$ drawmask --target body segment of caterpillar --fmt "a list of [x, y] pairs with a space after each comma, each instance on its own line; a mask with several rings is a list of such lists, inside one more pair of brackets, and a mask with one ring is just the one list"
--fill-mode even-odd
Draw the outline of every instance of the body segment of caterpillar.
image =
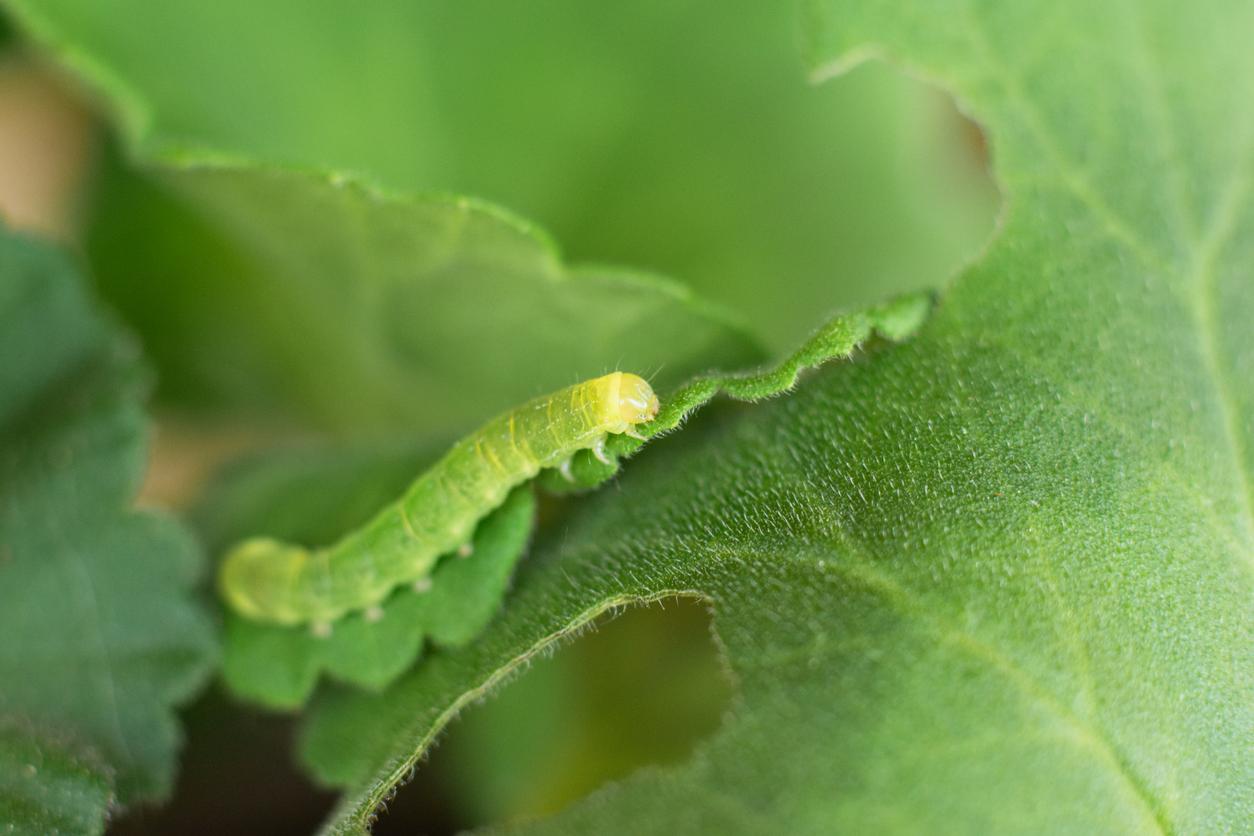
[[410, 582], [420, 589], [441, 555], [456, 551], [466, 553], [477, 522], [502, 503], [513, 487], [534, 477], [544, 468], [565, 468], [575, 452], [590, 448], [602, 457], [606, 435], [626, 432], [657, 415], [658, 401], [649, 384], [637, 375], [615, 372], [533, 400], [495, 419], [456, 444], [442, 459], [420, 476], [400, 499], [380, 511], [372, 520], [328, 547], [313, 550], [265, 537], [240, 542], [223, 560], [219, 577], [220, 592], [233, 609], [251, 619], [286, 625], [312, 624], [317, 632], [325, 632], [332, 622], [353, 611], [372, 612], [397, 587]]

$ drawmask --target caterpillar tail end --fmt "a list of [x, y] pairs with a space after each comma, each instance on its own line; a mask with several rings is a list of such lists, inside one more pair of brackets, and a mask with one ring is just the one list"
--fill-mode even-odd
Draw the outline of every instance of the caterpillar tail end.
[[303, 623], [307, 620], [291, 600], [292, 580], [299, 575], [308, 558], [307, 549], [270, 538], [252, 538], [239, 543], [227, 554], [220, 567], [218, 579], [220, 593], [230, 607], [244, 617], [255, 620], [289, 625]]

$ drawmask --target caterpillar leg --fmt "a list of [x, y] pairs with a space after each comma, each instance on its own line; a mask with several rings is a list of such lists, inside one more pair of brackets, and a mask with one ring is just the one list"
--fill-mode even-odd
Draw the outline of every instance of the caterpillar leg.
[[573, 458], [568, 458], [559, 465], [558, 469], [560, 473], [568, 482], [573, 483], [576, 481], [571, 469]]
[[456, 553], [459, 558], [469, 558], [473, 553], [473, 542], [467, 542], [459, 546]]
[[601, 463], [609, 465], [613, 464], [606, 451], [606, 436], [602, 436], [592, 448], [593, 454]]
[[310, 631], [313, 636], [320, 639], [326, 639], [330, 637], [332, 633], [332, 625], [328, 622], [314, 622], [310, 624]]
[[416, 580], [412, 583], [412, 588], [414, 592], [420, 594], [428, 592], [432, 587], [432, 581], [430, 577], [423, 577]]
[[638, 432], [633, 429], [629, 428], [623, 433], [635, 439], [642, 441], [647, 441], [648, 437]]

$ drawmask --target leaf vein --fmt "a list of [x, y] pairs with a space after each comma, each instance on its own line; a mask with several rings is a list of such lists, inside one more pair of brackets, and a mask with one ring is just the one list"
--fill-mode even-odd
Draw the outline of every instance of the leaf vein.
[[947, 619], [929, 611], [923, 598], [877, 566], [870, 552], [843, 527], [835, 526], [830, 529], [833, 548], [843, 548], [852, 560], [848, 562], [830, 562], [826, 564], [847, 576], [885, 594], [899, 612], [922, 623], [945, 645], [949, 645], [989, 665], [1025, 695], [1061, 723], [1079, 745], [1090, 750], [1107, 769], [1116, 776], [1154, 830], [1164, 834], [1170, 831], [1153, 798], [1102, 731], [1078, 716], [1047, 689], [1037, 678], [1002, 649]]
[[997, 81], [1007, 101], [1017, 108], [1024, 125], [1039, 144], [1041, 149], [1069, 189], [1091, 212], [1113, 238], [1121, 242], [1146, 265], [1158, 269], [1166, 269], [1170, 262], [1146, 239], [1103, 199], [1084, 172], [1066, 155], [1057, 139], [1042, 117], [1039, 108], [1024, 91], [1018, 75], [995, 51], [977, 17], [968, 12], [969, 30], [973, 46], [990, 67], [990, 76]]
[[[1220, 409], [1223, 434], [1230, 451], [1242, 527], [1248, 540], [1254, 540], [1254, 494], [1246, 468], [1247, 454], [1241, 433], [1238, 409], [1221, 364], [1221, 349], [1218, 343], [1219, 327], [1215, 308], [1216, 274], [1215, 262], [1223, 248], [1235, 232], [1239, 213], [1249, 200], [1251, 180], [1248, 161], [1253, 155], [1246, 155], [1247, 165], [1232, 181], [1223, 198], [1196, 258], [1191, 285], [1197, 289], [1194, 311], [1204, 365], [1211, 380]], [[1246, 551], [1247, 563], [1254, 567], [1254, 552]]]

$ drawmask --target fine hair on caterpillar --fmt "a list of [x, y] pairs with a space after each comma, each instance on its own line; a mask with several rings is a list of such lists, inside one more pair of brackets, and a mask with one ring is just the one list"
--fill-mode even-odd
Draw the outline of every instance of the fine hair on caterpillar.
[[585, 449], [608, 463], [604, 445], [609, 434], [636, 434], [633, 428], [656, 417], [660, 405], [649, 383], [635, 374], [614, 372], [533, 400], [494, 419], [453, 446], [443, 458], [419, 476], [403, 496], [377, 513], [371, 520], [328, 547], [312, 549], [268, 538], [246, 539], [231, 550], [222, 563], [218, 581], [223, 597], [236, 612], [250, 619], [282, 625], [310, 625], [317, 635], [328, 635], [331, 623], [358, 610], [374, 620], [382, 614], [379, 605], [396, 588], [409, 583], [419, 593], [430, 588], [430, 574], [442, 554], [471, 557], [471, 540], [479, 521], [503, 502], [512, 488], [535, 477], [543, 469], [556, 468], [570, 480], [570, 457]]

